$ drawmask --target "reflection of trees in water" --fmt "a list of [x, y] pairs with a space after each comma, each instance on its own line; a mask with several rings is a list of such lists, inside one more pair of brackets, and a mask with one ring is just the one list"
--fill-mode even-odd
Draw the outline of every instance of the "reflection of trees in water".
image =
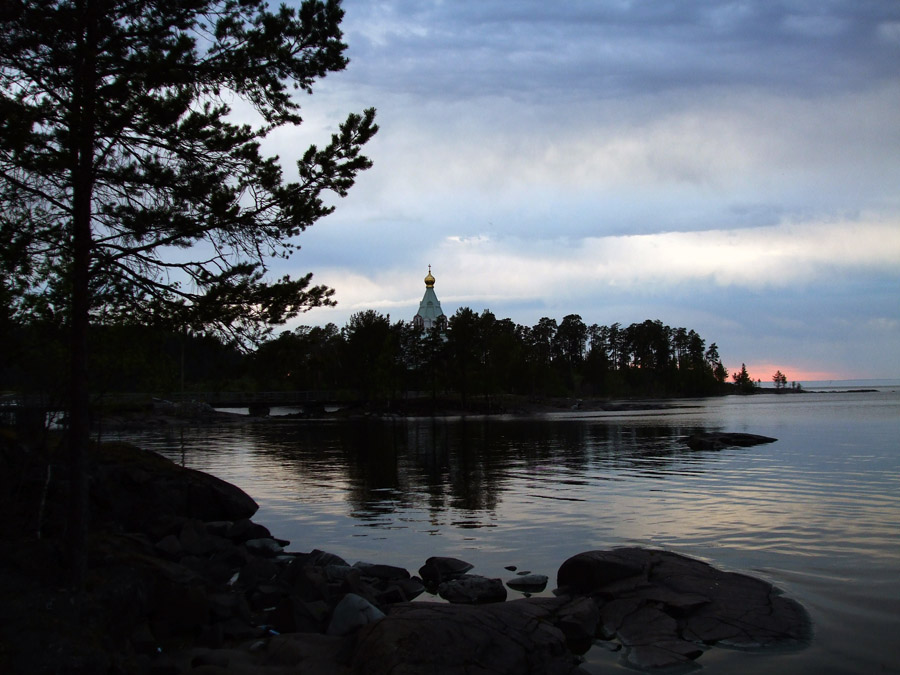
[[[694, 455], [679, 439], [700, 429], [688, 426], [662, 426], [579, 420], [464, 418], [411, 420], [353, 420], [336, 423], [282, 424], [258, 427], [257, 451], [273, 458], [283, 470], [289, 470], [306, 483], [340, 485], [356, 517], [374, 521], [407, 508], [427, 509], [434, 524], [439, 524], [448, 511], [477, 527], [485, 515], [495, 511], [505, 490], [520, 479], [553, 483], [580, 482], [589, 472], [593, 479], [630, 472], [663, 478], [672, 472], [672, 462]], [[691, 471], [703, 470], [694, 463]]]

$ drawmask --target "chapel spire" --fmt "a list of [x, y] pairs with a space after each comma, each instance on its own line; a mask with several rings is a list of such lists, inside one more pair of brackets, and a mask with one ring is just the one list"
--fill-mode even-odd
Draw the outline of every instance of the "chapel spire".
[[414, 326], [423, 331], [429, 330], [435, 325], [439, 326], [441, 330], [445, 330], [447, 325], [447, 319], [442, 309], [434, 290], [435, 280], [431, 270], [431, 265], [429, 264], [428, 269], [428, 273], [424, 279], [426, 289], [418, 311], [413, 320]]

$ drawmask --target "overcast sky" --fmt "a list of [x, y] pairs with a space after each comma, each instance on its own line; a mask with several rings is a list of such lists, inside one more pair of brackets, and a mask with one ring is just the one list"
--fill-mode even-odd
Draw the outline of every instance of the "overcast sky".
[[338, 308], [314, 310], [289, 325], [344, 324], [353, 312], [370, 309], [411, 321], [424, 291], [423, 279], [431, 263], [438, 296], [448, 316], [463, 305], [531, 326], [541, 318], [579, 314], [587, 324], [626, 324], [651, 319], [696, 330], [708, 343], [715, 342], [730, 372], [745, 362], [752, 376], [767, 381], [778, 367], [792, 380], [900, 377], [900, 3], [896, 0], [819, 0], [798, 2], [462, 0], [344, 0], [344, 31], [351, 61], [346, 71], [328, 76], [303, 103], [305, 124], [272, 138], [271, 149], [292, 162], [310, 142], [324, 143], [347, 113], [375, 106], [381, 131], [366, 149], [374, 164], [331, 215], [303, 234], [290, 271], [313, 272], [315, 281], [335, 287]]

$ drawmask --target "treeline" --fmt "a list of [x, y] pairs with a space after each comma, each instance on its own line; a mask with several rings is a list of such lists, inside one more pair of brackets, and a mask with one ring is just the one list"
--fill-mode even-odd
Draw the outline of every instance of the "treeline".
[[[93, 399], [110, 392], [143, 392], [155, 394], [169, 394], [184, 391], [253, 387], [253, 383], [246, 378], [249, 355], [211, 335], [175, 332], [164, 327], [114, 324], [110, 325], [91, 325], [88, 330], [88, 355], [89, 389]], [[69, 371], [68, 333], [64, 324], [37, 321], [18, 325], [9, 325], [0, 338], [0, 391], [15, 391], [42, 396], [54, 403], [64, 401], [67, 392]]]
[[390, 318], [373, 310], [355, 313], [341, 330], [331, 323], [323, 327], [301, 327], [265, 343], [251, 356], [256, 381], [274, 389], [354, 390], [365, 400], [398, 398], [409, 392], [458, 396], [464, 404], [473, 397], [489, 397], [502, 394], [541, 396], [637, 396], [704, 395], [722, 392], [728, 375], [720, 360], [716, 343], [708, 345], [693, 329], [669, 327], [656, 319], [628, 325], [587, 325], [579, 315], [569, 314], [560, 321], [545, 317], [533, 326], [518, 325], [510, 319], [499, 319], [487, 309], [479, 314], [464, 306], [449, 318], [445, 333], [436, 329], [424, 334], [407, 321], [391, 322]]
[[[391, 401], [410, 395], [457, 398], [462, 404], [503, 394], [530, 396], [684, 396], [716, 394], [728, 389], [727, 373], [720, 360], [716, 343], [707, 344], [693, 329], [669, 327], [656, 319], [633, 324], [587, 325], [579, 315], [569, 314], [560, 321], [545, 317], [532, 326], [521, 325], [486, 310], [479, 314], [465, 306], [450, 317], [445, 331], [422, 332], [407, 321], [392, 322], [389, 316], [370, 309], [353, 315], [342, 329], [332, 323], [321, 327], [302, 326], [269, 339], [248, 353], [210, 336], [174, 332], [147, 326], [92, 326], [90, 335], [91, 389], [95, 394], [120, 391], [169, 393], [204, 390], [326, 390], [369, 401]], [[64, 391], [66, 353], [62, 330], [33, 323], [8, 332], [0, 366], [0, 388], [52, 392]]]

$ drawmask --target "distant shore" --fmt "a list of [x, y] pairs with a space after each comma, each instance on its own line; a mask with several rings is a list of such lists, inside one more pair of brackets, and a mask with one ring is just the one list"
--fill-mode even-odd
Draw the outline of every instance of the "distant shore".
[[[508, 395], [470, 397], [465, 403], [457, 397], [420, 397], [351, 404], [342, 407], [311, 405], [292, 413], [274, 414], [265, 406], [250, 409], [249, 413], [218, 410], [199, 402], [176, 403], [163, 401], [153, 406], [108, 412], [97, 417], [94, 427], [115, 429], [177, 426], [189, 424], [244, 424], [270, 422], [371, 419], [398, 419], [428, 417], [464, 417], [501, 416], [526, 417], [573, 412], [623, 413], [663, 411], [685, 407], [685, 401], [698, 400], [709, 397], [627, 398], [585, 397], [535, 397]], [[877, 388], [817, 389], [793, 388], [759, 388], [747, 393], [728, 392], [716, 396], [754, 397], [758, 395], [830, 394], [878, 393]]]
[[101, 428], [141, 428], [157, 426], [176, 426], [186, 424], [241, 424], [265, 421], [320, 420], [435, 417], [488, 416], [504, 415], [525, 417], [564, 412], [627, 412], [665, 410], [679, 407], [667, 399], [621, 399], [534, 398], [500, 396], [487, 399], [479, 397], [463, 405], [459, 400], [443, 398], [429, 399], [401, 399], [391, 402], [380, 402], [350, 405], [329, 411], [320, 406], [311, 406], [295, 413], [272, 415], [266, 407], [247, 414], [213, 409], [208, 405], [192, 402], [161, 407], [133, 409], [104, 414], [97, 417], [94, 426]]

